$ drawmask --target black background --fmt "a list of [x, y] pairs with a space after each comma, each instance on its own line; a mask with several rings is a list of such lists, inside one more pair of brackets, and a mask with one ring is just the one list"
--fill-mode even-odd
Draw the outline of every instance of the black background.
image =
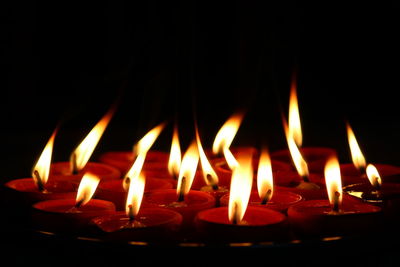
[[62, 122], [54, 152], [54, 161], [68, 160], [69, 154], [107, 109], [116, 98], [120, 97], [120, 105], [93, 157], [107, 150], [128, 150], [147, 131], [159, 122], [167, 120], [171, 122], [154, 147], [166, 151], [169, 147], [172, 121], [177, 118], [184, 148], [193, 137], [194, 115], [197, 119], [205, 147], [210, 147], [217, 130], [229, 116], [239, 109], [248, 111], [233, 145], [260, 145], [266, 142], [272, 150], [286, 148], [280, 116], [287, 111], [290, 80], [293, 73], [297, 72], [299, 102], [303, 128], [304, 146], [329, 146], [338, 150], [341, 161], [349, 162], [344, 123], [349, 120], [369, 162], [399, 164], [398, 153], [400, 148], [398, 115], [398, 103], [400, 44], [398, 36], [400, 5], [395, 1], [381, 1], [373, 3], [342, 1], [288, 1], [244, 1], [238, 0], [225, 3], [217, 1], [140, 1], [85, 3], [56, 2], [50, 3], [32, 1], [7, 5], [0, 9], [2, 22], [1, 41], [1, 60], [2, 72], [0, 101], [2, 157], [1, 181], [30, 176], [31, 168], [57, 123]]

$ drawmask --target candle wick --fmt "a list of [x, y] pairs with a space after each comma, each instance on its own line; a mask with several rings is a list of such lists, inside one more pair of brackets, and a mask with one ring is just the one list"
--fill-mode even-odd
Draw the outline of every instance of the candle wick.
[[33, 173], [34, 179], [34, 180], [37, 186], [39, 191], [42, 192], [46, 192], [46, 190], [44, 186], [43, 182], [38, 171], [36, 170], [35, 169]]
[[84, 201], [84, 198], [82, 198], [82, 199], [76, 202], [75, 207], [76, 208], [80, 208], [82, 205]]
[[135, 215], [134, 217], [133, 208], [131, 204], [129, 205], [128, 206], [128, 211], [129, 221], [132, 222], [135, 220]]
[[382, 189], [381, 188], [381, 184], [379, 182], [379, 177], [375, 177], [375, 188], [378, 190]]
[[71, 173], [74, 175], [78, 174], [77, 160], [76, 153], [73, 153], [70, 160], [71, 169]]
[[237, 225], [238, 223], [238, 217], [237, 219], [238, 215], [238, 205], [235, 201], [234, 204], [234, 210], [232, 222], [233, 225]]
[[215, 183], [212, 178], [211, 174], [208, 174], [207, 173], [206, 178], [209, 184], [211, 184], [212, 189], [215, 191], [219, 190], [218, 189], [218, 184]]
[[181, 182], [181, 184], [179, 192], [178, 199], [177, 201], [179, 202], [183, 202], [184, 200], [184, 189], [186, 185], [186, 177], [183, 176]]
[[308, 175], [303, 175], [302, 178], [304, 182], [309, 183], [310, 182], [309, 177]]
[[266, 205], [270, 199], [271, 197], [272, 191], [273, 190], [269, 189], [268, 190], [264, 196], [261, 203], [262, 205]]
[[334, 199], [333, 208], [332, 207], [333, 212], [339, 212], [339, 201], [340, 193], [336, 191], [335, 191], [334, 195]]

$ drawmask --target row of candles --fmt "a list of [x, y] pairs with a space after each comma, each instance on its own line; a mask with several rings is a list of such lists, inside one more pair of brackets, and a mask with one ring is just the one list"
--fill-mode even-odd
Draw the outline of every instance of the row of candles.
[[[197, 128], [194, 139], [182, 157], [177, 126], [173, 127], [171, 153], [150, 150], [159, 135], [166, 127], [165, 122], [150, 130], [134, 147], [133, 151], [108, 152], [101, 155], [98, 162], [89, 162], [90, 157], [112, 117], [114, 110], [109, 111], [95, 126], [72, 154], [69, 162], [51, 162], [53, 146], [58, 129], [54, 131], [32, 171], [32, 178], [10, 180], [5, 185], [11, 196], [21, 205], [32, 207], [33, 219], [38, 228], [58, 232], [81, 233], [85, 231], [94, 232], [111, 239], [156, 241], [186, 239], [191, 236], [200, 236], [202, 240], [233, 241], [260, 241], [292, 238], [291, 233], [301, 237], [352, 234], [377, 229], [380, 224], [394, 219], [398, 210], [400, 191], [400, 167], [381, 164], [367, 164], [351, 127], [347, 123], [347, 133], [353, 164], [339, 164], [334, 148], [302, 147], [302, 135], [296, 89], [292, 84], [290, 97], [288, 121], [283, 120], [288, 149], [270, 153], [266, 148], [230, 147], [244, 117], [242, 113], [235, 114], [226, 121], [217, 134], [211, 150], [204, 150]], [[368, 226], [362, 223], [368, 219]]]

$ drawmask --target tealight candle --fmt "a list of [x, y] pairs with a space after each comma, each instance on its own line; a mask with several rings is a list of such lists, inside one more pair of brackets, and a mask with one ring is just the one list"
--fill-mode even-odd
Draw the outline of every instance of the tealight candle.
[[[376, 231], [380, 222], [380, 215], [381, 209], [375, 206], [363, 203], [354, 199], [343, 195], [340, 176], [340, 169], [339, 164], [336, 158], [332, 158], [328, 160], [325, 170], [325, 176], [329, 200], [312, 200], [301, 202], [299, 204], [289, 207], [288, 212], [289, 221], [297, 235], [302, 236], [318, 236], [341, 235], [353, 235], [369, 231]], [[360, 223], [368, 220], [368, 224]]]
[[179, 229], [183, 217], [178, 213], [171, 210], [159, 208], [141, 208], [142, 199], [145, 188], [145, 180], [144, 175], [140, 174], [137, 176], [130, 178], [129, 188], [126, 199], [125, 212], [119, 212], [112, 214], [97, 217], [92, 221], [99, 229], [107, 234], [106, 238], [112, 240], [157, 241], [155, 242], [166, 241], [171, 241], [175, 234]]
[[144, 197], [143, 207], [162, 207], [171, 209], [180, 213], [183, 217], [183, 228], [191, 228], [193, 220], [195, 216], [199, 211], [210, 208], [215, 206], [215, 198], [209, 194], [200, 191], [190, 190], [198, 164], [199, 156], [196, 143], [192, 142], [185, 154], [182, 160], [178, 179], [177, 190], [165, 190], [155, 191]]
[[8, 190], [5, 192], [9, 193], [9, 200], [22, 207], [31, 207], [32, 204], [36, 202], [51, 199], [61, 199], [75, 196], [76, 186], [68, 181], [57, 181], [52, 179], [48, 182], [50, 165], [54, 141], [57, 132], [57, 128], [48, 141], [45, 147], [33, 169], [32, 174], [32, 178], [25, 178], [12, 180], [6, 183], [5, 186]]
[[221, 242], [245, 242], [273, 240], [284, 238], [286, 216], [281, 213], [267, 208], [251, 207], [247, 207], [248, 202], [252, 185], [253, 173], [252, 168], [251, 157], [240, 156], [238, 159], [238, 166], [234, 169], [232, 179], [230, 190], [230, 194], [229, 207], [223, 207], [210, 209], [199, 212], [196, 218], [195, 223], [199, 233], [206, 241]]
[[37, 227], [42, 230], [60, 232], [78, 232], [86, 228], [91, 219], [100, 215], [110, 213], [115, 211], [115, 207], [113, 203], [108, 201], [92, 199], [91, 198], [99, 182], [99, 178], [87, 172], [83, 177], [78, 189], [76, 200], [74, 199], [65, 199], [49, 200], [38, 202], [33, 205], [33, 220]]

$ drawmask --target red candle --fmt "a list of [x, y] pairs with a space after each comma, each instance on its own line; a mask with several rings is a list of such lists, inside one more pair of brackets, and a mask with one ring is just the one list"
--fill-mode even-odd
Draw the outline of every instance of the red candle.
[[117, 241], [127, 241], [168, 242], [169, 245], [176, 238], [182, 222], [182, 215], [170, 209], [158, 208], [142, 208], [135, 217], [134, 222], [130, 221], [125, 212], [118, 212], [106, 215], [104, 215], [94, 218], [92, 221], [100, 230], [108, 234], [104, 237], [106, 240]]
[[33, 169], [32, 174], [32, 178], [16, 179], [8, 182], [4, 185], [8, 190], [5, 192], [9, 193], [9, 199], [18, 205], [29, 207], [35, 202], [50, 199], [58, 199], [67, 198], [75, 195], [76, 187], [75, 185], [68, 181], [56, 181], [52, 179], [48, 182], [51, 159], [54, 141], [57, 132], [57, 128], [48, 141], [45, 147]]
[[[125, 209], [127, 194], [127, 189], [125, 189], [123, 184], [123, 180], [119, 179], [120, 180], [113, 180], [105, 181], [100, 183], [95, 195], [96, 198], [106, 200], [113, 202], [118, 210], [123, 210]], [[165, 179], [146, 178], [145, 189], [144, 187], [145, 194], [156, 190], [168, 189], [172, 189], [173, 183]]]
[[79, 208], [75, 208], [76, 203], [75, 199], [58, 199], [56, 200], [48, 200], [36, 203], [33, 206], [34, 210], [33, 216], [33, 220], [40, 230], [60, 232], [73, 232], [81, 230], [88, 227], [88, 224], [92, 218], [109, 213], [115, 212], [115, 207], [113, 203], [105, 200], [92, 199], [85, 205]]
[[44, 189], [46, 190], [40, 191], [32, 178], [24, 178], [22, 179], [17, 179], [9, 181], [4, 185], [9, 189], [10, 196], [13, 200], [13, 203], [18, 203], [29, 206], [36, 202], [41, 201], [54, 199], [58, 199], [73, 198], [76, 194], [77, 186], [67, 181], [50, 181], [45, 184]]
[[59, 199], [42, 201], [34, 204], [33, 220], [37, 227], [43, 230], [61, 232], [78, 232], [87, 227], [90, 220], [95, 217], [116, 211], [113, 203], [108, 201], [102, 200], [91, 199], [95, 191], [100, 179], [93, 174], [87, 173], [83, 177], [78, 189], [76, 200], [74, 199]]
[[222, 242], [244, 242], [278, 240], [287, 238], [286, 216], [279, 212], [267, 208], [253, 207], [248, 207], [241, 223], [239, 224], [233, 224], [228, 218], [228, 207], [220, 207], [202, 211], [198, 213], [195, 221], [196, 227], [203, 239], [207, 241]]
[[[336, 152], [334, 149], [325, 147], [303, 147], [299, 149], [301, 154], [304, 158], [308, 165], [309, 171], [312, 173], [322, 173], [327, 160], [329, 157], [336, 154]], [[292, 166], [293, 163], [290, 151], [287, 149], [283, 149], [285, 150], [281, 150], [273, 152], [271, 154], [272, 159], [290, 164]], [[293, 170], [293, 167], [290, 168]]]
[[[329, 200], [315, 200], [305, 201], [293, 206], [289, 207], [288, 212], [289, 221], [297, 234], [301, 236], [318, 236], [341, 235], [349, 235], [361, 233], [375, 229], [377, 230], [379, 224], [381, 208], [363, 203], [352, 198], [343, 196], [340, 175], [340, 169], [339, 164], [336, 158], [332, 158], [328, 160], [325, 170], [325, 175]], [[362, 221], [368, 221], [368, 224], [363, 224]]]
[[206, 210], [198, 213], [195, 223], [199, 233], [204, 239], [220, 242], [248, 242], [262, 240], [275, 240], [283, 237], [286, 216], [281, 213], [267, 208], [251, 207], [247, 207], [248, 202], [252, 185], [253, 175], [251, 156], [243, 155], [238, 156], [238, 166], [233, 170], [232, 181], [230, 191], [229, 207], [223, 207]]
[[109, 234], [105, 237], [113, 240], [120, 240], [161, 241], [168, 241], [170, 242], [179, 228], [182, 221], [182, 216], [177, 212], [166, 209], [159, 208], [141, 209], [141, 206], [143, 195], [145, 188], [145, 179], [143, 175], [139, 173], [138, 176], [129, 177], [129, 187], [125, 204], [125, 213], [120, 212], [109, 215], [99, 217], [94, 219], [93, 222], [100, 229]]
[[[114, 151], [110, 152], [106, 152], [99, 157], [99, 161], [119, 169], [121, 173], [125, 173], [129, 170], [133, 163], [136, 157], [134, 151]], [[169, 154], [165, 152], [159, 151], [148, 151], [147, 153], [145, 162], [143, 168], [145, 170], [158, 170], [164, 172], [168, 172], [168, 162]]]
[[[276, 188], [271, 198], [267, 203], [263, 204], [258, 192], [256, 191], [252, 191], [250, 197], [249, 201], [249, 205], [258, 207], [267, 208], [282, 212], [286, 212], [289, 207], [298, 203], [303, 200], [302, 196], [291, 192], [286, 191], [282, 191]], [[220, 200], [220, 206], [228, 206], [229, 202], [229, 194], [225, 194]]]
[[215, 198], [209, 194], [200, 191], [190, 190], [194, 179], [199, 160], [199, 156], [197, 144], [193, 141], [185, 153], [182, 160], [178, 177], [177, 190], [165, 190], [155, 191], [144, 197], [143, 207], [165, 207], [179, 212], [183, 217], [183, 226], [186, 230], [191, 227], [193, 222], [194, 217], [199, 211], [210, 208], [215, 206]]
[[183, 218], [183, 227], [190, 228], [193, 222], [194, 218], [198, 212], [203, 210], [208, 209], [215, 207], [215, 198], [209, 194], [204, 192], [193, 190], [189, 191], [185, 196], [183, 201], [177, 201], [178, 198], [176, 190], [171, 189], [167, 190], [154, 191], [144, 196], [143, 204], [142, 204], [144, 208], [154, 207], [158, 207], [167, 208], [171, 210], [175, 211], [181, 214]]
[[83, 169], [81, 169], [77, 174], [72, 174], [70, 162], [57, 162], [51, 164], [50, 175], [51, 179], [69, 181], [77, 183], [82, 179], [84, 173], [89, 172], [94, 174], [103, 180], [108, 180], [119, 179], [121, 176], [121, 172], [117, 169], [111, 166], [105, 164], [94, 162], [88, 162]]
[[357, 197], [361, 199], [365, 202], [376, 205], [382, 208], [388, 223], [398, 222], [400, 218], [398, 214], [400, 210], [400, 183], [391, 183], [383, 182], [377, 168], [373, 165], [369, 164], [366, 169], [366, 175], [369, 181], [367, 183], [364, 178], [364, 182], [356, 184], [352, 184], [344, 187], [344, 190], [350, 194]]

